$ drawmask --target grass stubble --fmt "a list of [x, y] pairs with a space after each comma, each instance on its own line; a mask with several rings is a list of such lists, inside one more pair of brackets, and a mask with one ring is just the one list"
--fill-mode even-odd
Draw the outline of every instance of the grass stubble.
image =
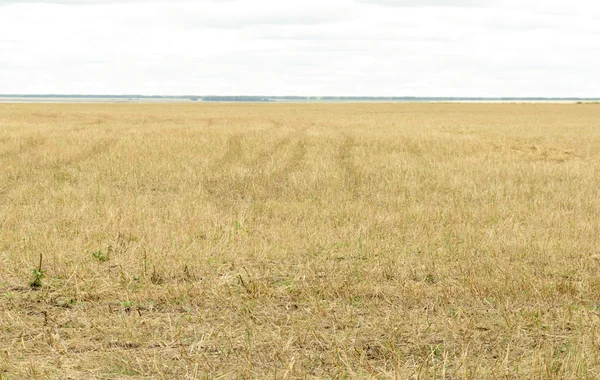
[[[0, 376], [4, 379], [31, 378], [381, 378], [494, 379], [505, 378], [580, 379], [600, 378], [600, 109], [595, 105], [543, 104], [94, 104], [1, 104], [0, 109]], [[41, 288], [28, 286], [34, 270], [42, 270]]]

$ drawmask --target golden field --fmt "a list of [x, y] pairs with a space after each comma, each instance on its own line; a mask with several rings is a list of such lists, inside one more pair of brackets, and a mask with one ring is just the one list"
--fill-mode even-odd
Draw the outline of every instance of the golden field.
[[[569, 379], [600, 379], [600, 105], [589, 104], [0, 104], [0, 375], [2, 379], [226, 378]], [[29, 286], [41, 255], [44, 274], [40, 287]]]

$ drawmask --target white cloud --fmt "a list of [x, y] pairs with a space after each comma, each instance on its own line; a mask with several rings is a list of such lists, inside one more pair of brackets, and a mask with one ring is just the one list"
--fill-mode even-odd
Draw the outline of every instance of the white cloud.
[[590, 0], [577, 2], [577, 7], [567, 1], [528, 2], [484, 0], [475, 4], [468, 0], [445, 1], [383, 0], [313, 0], [277, 2], [265, 0], [195, 1], [190, 0], [154, 1], [84, 1], [36, 1], [13, 0], [0, 2], [0, 93], [277, 94], [324, 95], [513, 96], [600, 96], [600, 77], [595, 66], [600, 60], [600, 28], [597, 24], [599, 6]]
[[378, 5], [400, 7], [474, 7], [489, 6], [494, 4], [494, 1], [484, 0], [450, 0], [452, 1], [444, 0], [357, 0], [360, 2]]

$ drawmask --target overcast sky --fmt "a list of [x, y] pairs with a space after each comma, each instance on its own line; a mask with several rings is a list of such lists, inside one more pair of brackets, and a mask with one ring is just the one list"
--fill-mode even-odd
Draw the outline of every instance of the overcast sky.
[[343, 0], [190, 0], [151, 1], [105, 0], [0, 0], [0, 93], [164, 94], [277, 95], [462, 96], [562, 96], [600, 97], [600, 3], [596, 0]]

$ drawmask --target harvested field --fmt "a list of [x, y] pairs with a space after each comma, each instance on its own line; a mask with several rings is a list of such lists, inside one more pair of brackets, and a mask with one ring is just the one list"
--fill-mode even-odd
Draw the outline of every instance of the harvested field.
[[[600, 377], [600, 106], [589, 104], [0, 104], [0, 376], [4, 379], [222, 378], [579, 379]], [[40, 287], [29, 286], [42, 254]]]

